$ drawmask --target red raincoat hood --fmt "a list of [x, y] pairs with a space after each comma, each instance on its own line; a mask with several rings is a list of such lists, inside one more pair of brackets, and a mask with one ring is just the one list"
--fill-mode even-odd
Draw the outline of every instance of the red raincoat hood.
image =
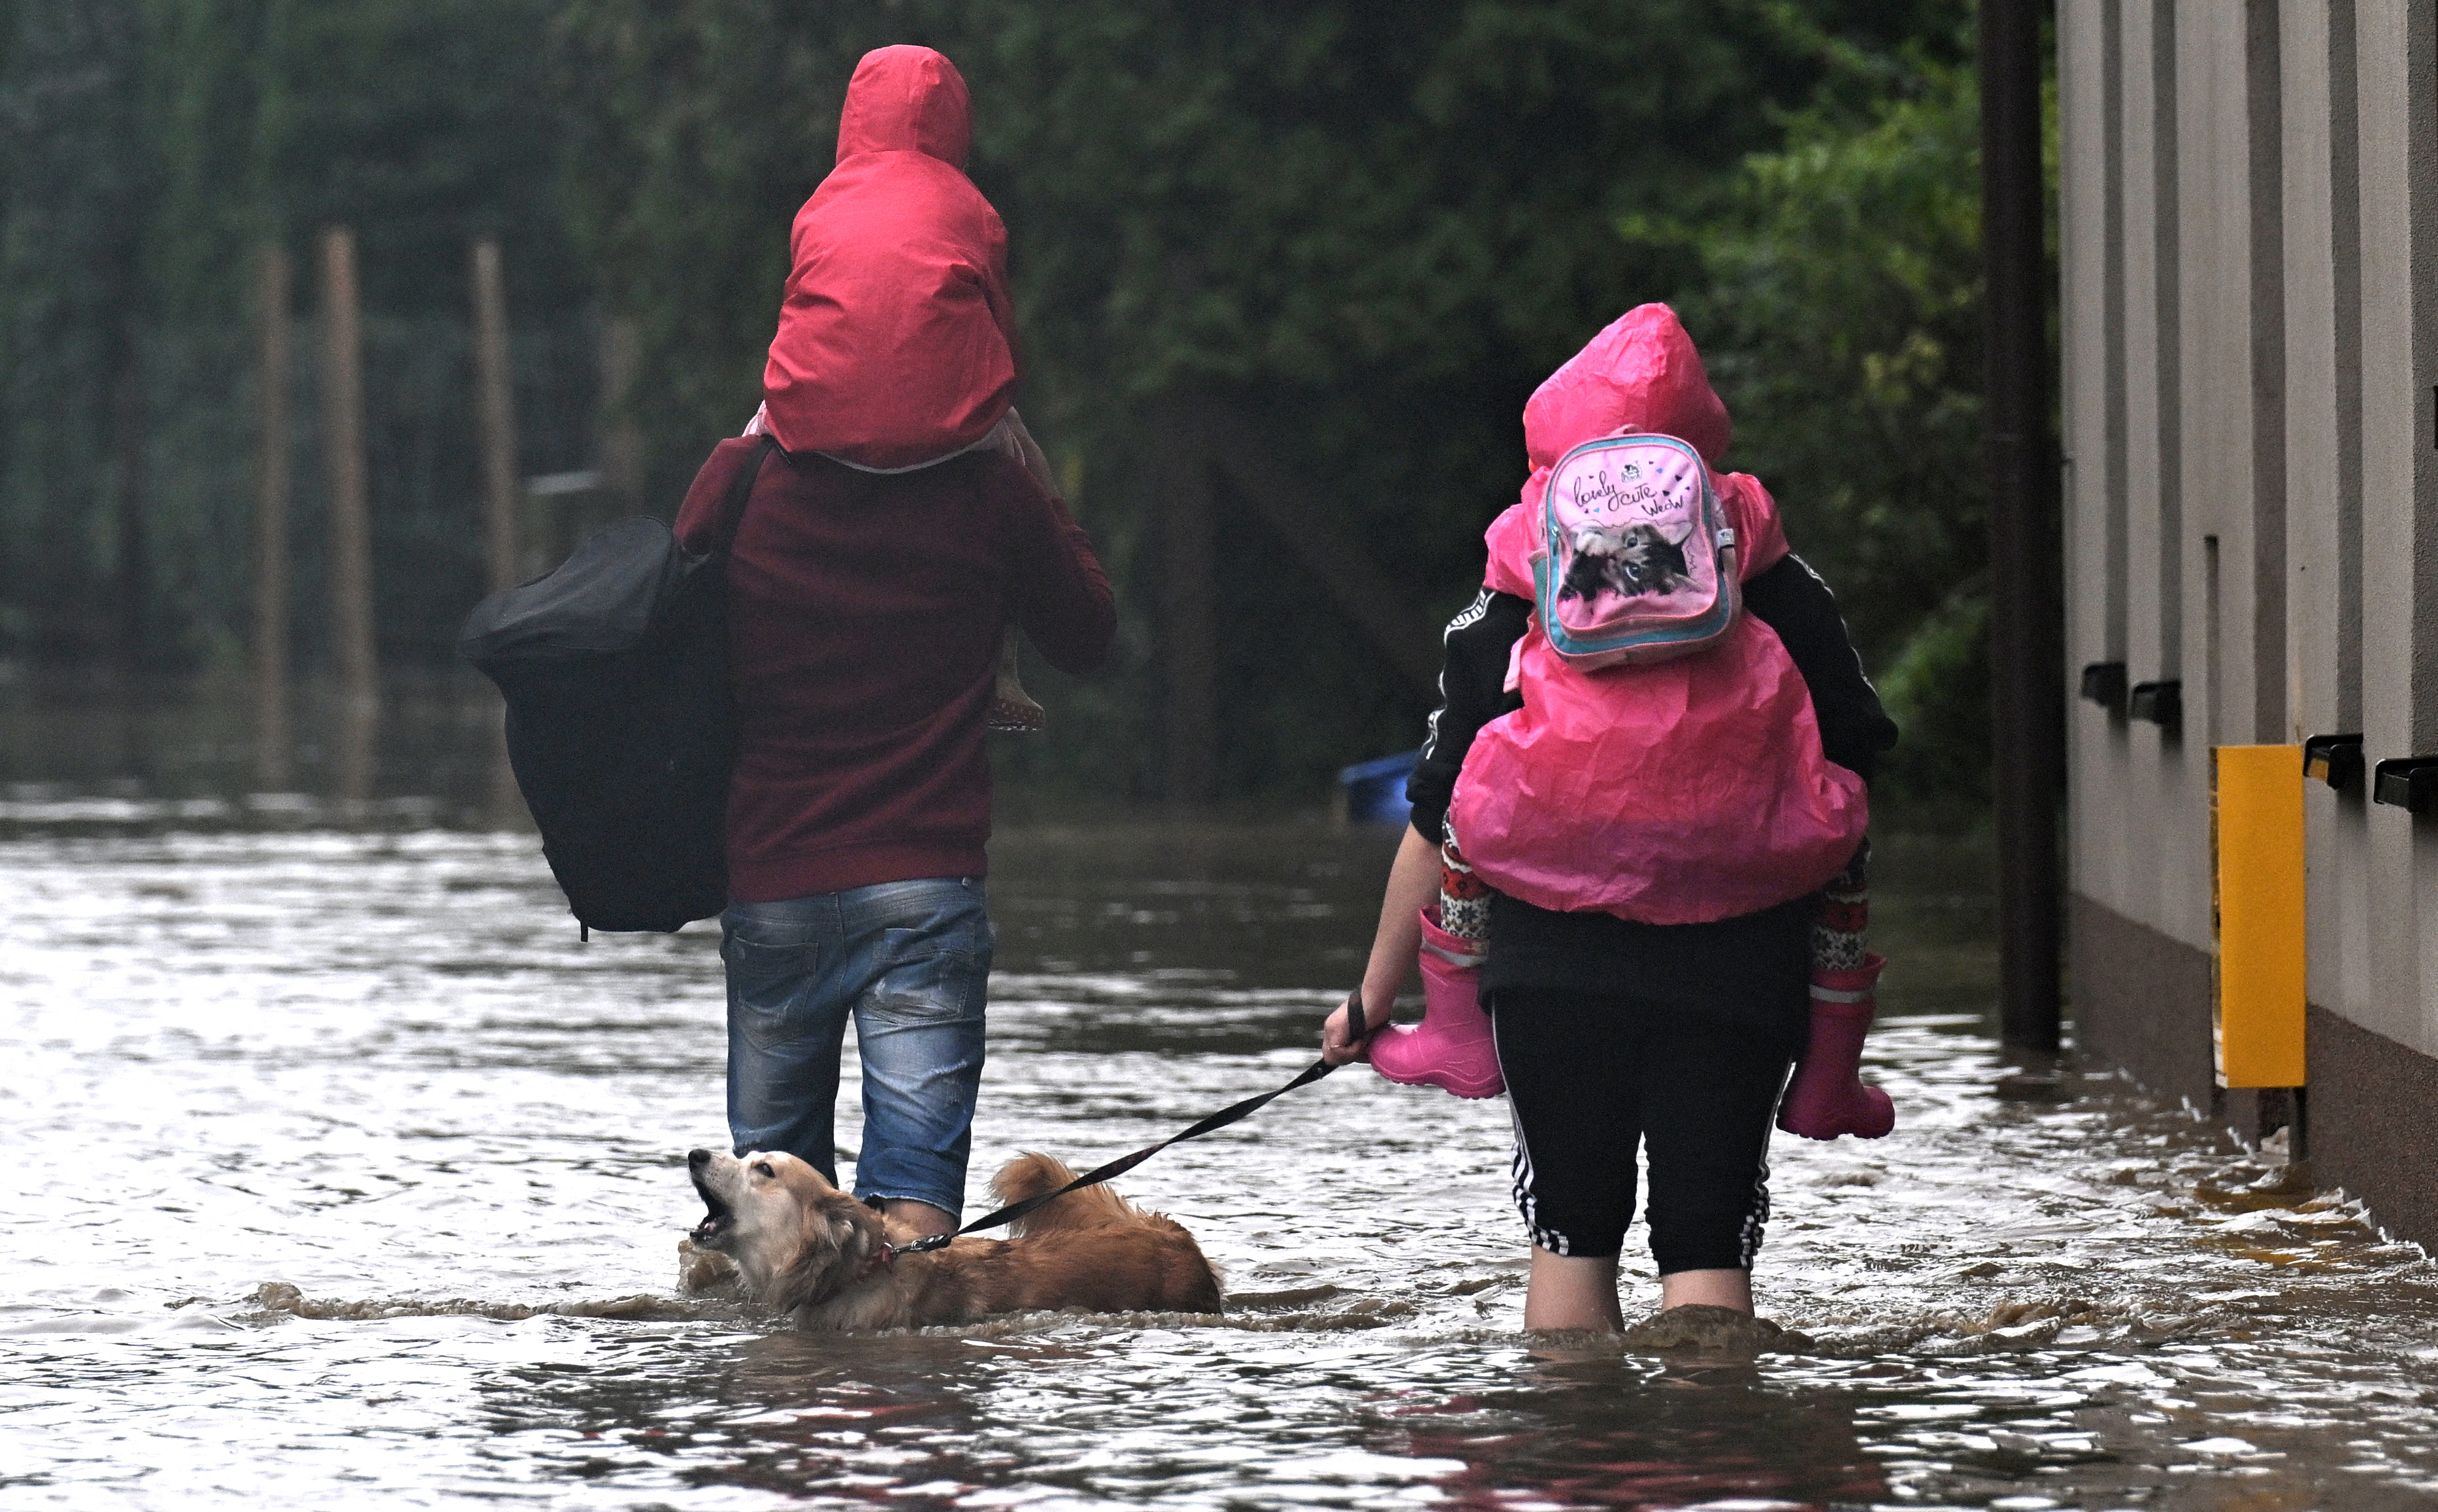
[[1540, 385], [1524, 409], [1528, 465], [1535, 470], [1551, 466], [1572, 447], [1623, 430], [1670, 435], [1690, 443], [1715, 469], [1725, 453], [1733, 431], [1726, 408], [1709, 384], [1699, 353], [1670, 306], [1654, 302], [1633, 308], [1609, 325]]
[[894, 44], [865, 54], [851, 79], [840, 118], [836, 154], [839, 165], [865, 152], [919, 151], [963, 170], [970, 152], [971, 114], [968, 88], [949, 59], [930, 48]]
[[1017, 377], [1012, 305], [1005, 281], [1005, 227], [961, 169], [972, 141], [967, 87], [947, 57], [928, 48], [900, 44], [866, 54], [850, 82], [839, 124], [837, 166], [796, 217], [791, 235], [791, 269], [763, 384], [769, 430], [789, 451], [819, 451], [867, 468], [898, 469], [937, 460], [980, 441], [1009, 409]]

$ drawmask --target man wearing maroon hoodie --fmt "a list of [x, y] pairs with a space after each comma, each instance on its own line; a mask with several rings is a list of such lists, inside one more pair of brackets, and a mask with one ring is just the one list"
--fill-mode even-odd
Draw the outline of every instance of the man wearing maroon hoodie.
[[[835, 1180], [832, 1121], [844, 1027], [854, 1018], [862, 1064], [864, 1121], [854, 1190], [928, 1233], [952, 1229], [961, 1208], [983, 1047], [983, 1002], [994, 941], [982, 896], [992, 794], [984, 735], [1000, 641], [1012, 622], [1062, 671], [1087, 672], [1105, 657], [1114, 633], [1113, 597], [1100, 564], [1062, 501], [997, 444], [1022, 433], [1009, 408], [1017, 375], [1001, 221], [962, 171], [971, 136], [967, 90], [948, 59], [925, 47], [893, 46], [867, 54], [852, 78], [840, 121], [836, 167], [795, 219], [791, 268], [755, 427], [777, 440], [752, 486], [729, 560], [730, 621], [740, 745], [727, 813], [731, 904], [722, 920], [729, 1009], [728, 1114], [735, 1150], [787, 1150]], [[701, 550], [734, 471], [763, 456], [759, 436], [724, 441], [696, 479], [678, 520], [680, 539]]]

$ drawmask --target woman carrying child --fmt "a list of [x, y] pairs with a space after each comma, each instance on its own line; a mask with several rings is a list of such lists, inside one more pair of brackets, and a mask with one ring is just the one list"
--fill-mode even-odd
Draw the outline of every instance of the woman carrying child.
[[[1862, 670], [1828, 586], [1788, 549], [1772, 500], [1753, 478], [1717, 473], [1731, 426], [1689, 338], [1666, 306], [1644, 305], [1613, 323], [1537, 390], [1523, 414], [1531, 473], [1521, 501], [1492, 524], [1483, 593], [1448, 626], [1441, 706], [1409, 786], [1414, 819], [1393, 864], [1364, 984], [1324, 1025], [1323, 1055], [1335, 1064], [1369, 1054], [1387, 1076], [1478, 1097], [1507, 1089], [1516, 1128], [1513, 1194], [1532, 1239], [1527, 1328], [1621, 1328], [1616, 1265], [1635, 1196], [1635, 1147], [1648, 1152], [1650, 1239], [1667, 1309], [1699, 1304], [1752, 1312], [1750, 1274], [1768, 1211], [1766, 1150], [1773, 1122], [1811, 1137], [1884, 1134], [1893, 1117], [1884, 1096], [1853, 1077], [1879, 962], [1861, 952], [1868, 776], [1897, 733]], [[1697, 605], [1677, 643], [1589, 654], [1569, 627], [1594, 607], [1621, 612], [1678, 600]], [[1641, 499], [1651, 523], [1595, 530], [1561, 509], [1613, 491]], [[1421, 1030], [1383, 1025], [1420, 952], [1430, 1007]], [[1673, 516], [1637, 482], [1672, 455]]]

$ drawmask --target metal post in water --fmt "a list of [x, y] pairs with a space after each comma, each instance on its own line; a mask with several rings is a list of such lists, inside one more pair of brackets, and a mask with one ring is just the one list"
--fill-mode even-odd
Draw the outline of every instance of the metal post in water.
[[2002, 1029], [2009, 1046], [2053, 1052], [2060, 1042], [2060, 873], [2058, 827], [2064, 766], [2061, 600], [2056, 452], [2050, 432], [2051, 361], [2047, 343], [2039, 0], [1983, 0], [1979, 23], [1986, 320], [1986, 415], [1992, 593], [1993, 782], [1997, 836]]
[[473, 242], [470, 253], [471, 291], [475, 321], [474, 349], [484, 475], [488, 577], [492, 591], [513, 586], [519, 580], [518, 450], [501, 250], [497, 239], [486, 237]]
[[288, 598], [288, 502], [291, 490], [289, 397], [291, 364], [291, 269], [286, 246], [269, 241], [258, 250], [257, 270], [259, 453], [255, 534], [253, 656], [255, 781], [261, 790], [283, 790], [290, 782]]
[[[486, 553], [489, 586], [493, 592], [514, 586], [521, 574], [522, 536], [519, 506], [519, 462], [502, 255], [496, 237], [478, 238], [470, 248], [470, 275], [475, 331], [474, 349], [485, 486]], [[504, 724], [493, 725], [487, 800], [495, 822], [513, 823], [518, 812], [518, 793], [505, 745]]]
[[359, 293], [354, 239], [350, 229], [333, 225], [321, 233], [323, 440], [329, 495], [328, 575], [333, 637], [340, 677], [337, 786], [340, 797], [357, 800], [370, 796], [374, 733], [379, 714], [378, 669], [374, 635]]

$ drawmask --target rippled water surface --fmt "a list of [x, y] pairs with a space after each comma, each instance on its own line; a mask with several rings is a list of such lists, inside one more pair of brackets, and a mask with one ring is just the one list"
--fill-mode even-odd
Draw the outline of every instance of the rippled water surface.
[[[909, 1336], [801, 1337], [769, 1319], [673, 1298], [678, 1234], [697, 1218], [680, 1155], [720, 1138], [721, 994], [712, 931], [579, 943], [528, 837], [441, 832], [346, 833], [229, 804], [187, 813], [38, 800], [0, 806], [0, 1504], [88, 1505], [504, 1503], [698, 1508], [784, 1503], [1591, 1506], [2400, 1507], [2438, 1504], [2438, 1277], [2416, 1249], [2385, 1243], [2354, 1209], [2112, 1081], [2068, 1078], [2064, 1103], [1999, 1100], [2003, 1063], [1984, 1030], [1986, 901], [1972, 847], [1884, 845], [1879, 934], [1897, 962], [1872, 1058], [1901, 1116], [1885, 1142], [1776, 1146], [1776, 1213], [1759, 1280], [1763, 1310], [1811, 1337], [1811, 1351], [1717, 1366], [1519, 1333], [1524, 1240], [1506, 1202], [1506, 1112], [1345, 1072], [1132, 1174], [1128, 1192], [1184, 1220], [1228, 1276], [1228, 1317], [1031, 1317]], [[1294, 1073], [1364, 950], [1392, 835], [1289, 829], [1033, 831], [1001, 837], [992, 892], [1001, 938], [975, 1178], [1021, 1147], [1096, 1162]], [[1641, 1308], [1656, 1290], [1631, 1238]]]

